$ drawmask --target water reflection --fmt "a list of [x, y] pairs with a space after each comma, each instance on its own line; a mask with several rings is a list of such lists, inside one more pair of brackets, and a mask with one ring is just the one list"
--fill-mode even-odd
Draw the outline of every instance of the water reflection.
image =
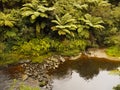
[[120, 83], [120, 81], [119, 76], [110, 75], [108, 72], [111, 70], [112, 70], [118, 67], [119, 65], [120, 67], [120, 62], [110, 61], [103, 59], [83, 57], [79, 60], [75, 61], [67, 61], [59, 66], [59, 68], [51, 72], [53, 76], [54, 83], [53, 84], [53, 90], [112, 90], [112, 87]]
[[55, 79], [54, 80], [54, 85], [53, 90], [112, 90], [113, 86], [119, 83], [120, 83], [119, 76], [111, 76], [113, 75], [108, 76], [108, 72], [106, 71], [101, 71], [98, 76], [93, 78], [93, 79], [87, 81], [81, 77], [80, 78], [79, 74], [74, 71], [73, 72], [71, 77], [73, 78], [71, 78], [66, 80], [66, 79], [61, 80]]

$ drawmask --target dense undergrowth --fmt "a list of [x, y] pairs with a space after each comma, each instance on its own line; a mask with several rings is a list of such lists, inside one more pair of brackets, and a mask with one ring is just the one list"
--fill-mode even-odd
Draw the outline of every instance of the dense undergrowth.
[[8, 64], [17, 62], [21, 60], [25, 60], [29, 59], [33, 61], [34, 62], [42, 62], [44, 57], [45, 58], [46, 58], [52, 55], [57, 54], [70, 56], [86, 50], [89, 48], [96, 47], [105, 47], [109, 49], [107, 51], [108, 55], [119, 56], [120, 54], [119, 50], [120, 40], [120, 24], [119, 26], [120, 20], [120, 6], [119, 1], [109, 0], [67, 0], [69, 1], [61, 0], [17, 0], [19, 1], [13, 0], [1, 0], [0, 3], [0, 65]]

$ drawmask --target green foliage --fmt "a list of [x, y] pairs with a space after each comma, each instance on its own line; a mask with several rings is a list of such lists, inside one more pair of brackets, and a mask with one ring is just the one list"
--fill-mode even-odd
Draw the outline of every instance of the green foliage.
[[120, 46], [112, 46], [110, 47], [106, 50], [106, 53], [111, 56], [120, 57]]
[[77, 4], [78, 0], [68, 0], [67, 2], [64, 0], [57, 0], [54, 4], [55, 9], [54, 12], [56, 14], [59, 16], [62, 16], [66, 14], [67, 13], [74, 14], [76, 13], [74, 13], [75, 11], [73, 4], [76, 2]]
[[10, 15], [12, 14], [6, 14], [2, 12], [0, 12], [0, 26], [4, 27], [5, 26], [11, 27], [12, 28], [16, 23], [16, 19], [15, 18]]
[[0, 54], [0, 66], [8, 65], [9, 64], [16, 63], [23, 59], [27, 59], [27, 57], [21, 54], [20, 56], [20, 54], [10, 53], [2, 52], [4, 53]]
[[36, 1], [31, 1], [33, 2], [29, 3], [24, 4], [22, 8], [21, 9], [23, 17], [29, 17], [30, 15], [30, 19], [31, 23], [34, 23], [38, 17], [47, 18], [48, 18], [48, 16], [46, 12], [49, 11], [51, 11], [55, 8], [51, 7], [48, 7], [50, 8], [43, 6], [45, 5], [40, 4], [38, 0], [34, 0]]
[[42, 63], [45, 59], [51, 57], [49, 56], [55, 55], [53, 53], [49, 52], [48, 53], [40, 56], [35, 57], [37, 56], [33, 57], [31, 57], [33, 63]]
[[[3, 0], [1, 1], [0, 2], [0, 37], [0, 53], [1, 53], [0, 57], [2, 61], [2, 64], [5, 60], [7, 64], [8, 63], [11, 63], [13, 58], [13, 61], [19, 61], [19, 59], [15, 59], [12, 57], [15, 57], [19, 55], [33, 56], [33, 58], [36, 62], [43, 59], [42, 55], [43, 56], [49, 54], [47, 53], [56, 52], [61, 54], [71, 55], [78, 52], [83, 50], [87, 47], [92, 47], [97, 45], [100, 46], [114, 46], [110, 48], [109, 48], [107, 52], [111, 55], [119, 56], [118, 53], [119, 55], [120, 37], [120, 5], [116, 3], [116, 2], [120, 2], [116, 0], [114, 5], [110, 3], [106, 0], [66, 0], [68, 1], [62, 0]], [[2, 49], [3, 42], [6, 46]], [[108, 0], [112, 2], [114, 1], [112, 0]]]
[[120, 90], [120, 84], [114, 87], [113, 86], [113, 90]]
[[88, 39], [90, 36], [90, 34], [88, 30], [88, 27], [87, 27], [83, 25], [78, 25], [78, 30], [77, 28], [78, 36], [83, 39], [85, 39], [83, 38]]
[[22, 54], [36, 56], [41, 56], [39, 55], [44, 54], [48, 52], [50, 47], [50, 45], [46, 38], [42, 39], [33, 39], [28, 42], [24, 42], [23, 44], [20, 44], [20, 46], [14, 46], [13, 49], [15, 52], [17, 48], [17, 51], [21, 53]]
[[120, 36], [120, 24], [119, 26], [120, 20], [120, 15], [119, 11], [120, 9], [120, 5], [117, 6], [112, 9], [110, 16], [111, 14], [111, 16], [110, 20], [106, 20], [110, 22], [109, 23], [107, 27], [108, 27], [108, 31], [107, 29], [104, 35], [107, 36], [105, 38], [105, 42], [104, 43], [109, 46], [120, 45], [120, 38], [119, 40]]
[[5, 47], [6, 47], [4, 43], [0, 42], [0, 56], [4, 51]]
[[112, 35], [114, 36], [106, 37], [105, 39], [105, 43], [108, 44], [110, 45], [108, 46], [116, 45], [120, 45], [120, 35]]
[[100, 30], [104, 29], [104, 26], [100, 25], [104, 23], [102, 19], [103, 18], [98, 17], [94, 17], [89, 14], [85, 14], [84, 18], [81, 19], [81, 21], [82, 21], [87, 25], [90, 27], [94, 28], [95, 29], [100, 29]]
[[51, 28], [53, 31], [57, 31], [59, 35], [67, 35], [67, 34], [74, 37], [74, 35], [73, 30], [74, 32], [77, 28], [77, 26], [75, 24], [76, 22], [74, 18], [73, 19], [71, 15], [67, 13], [68, 14], [66, 14], [63, 16], [61, 18], [56, 15], [56, 20], [52, 20], [52, 22], [56, 24], [56, 25]]
[[28, 20], [29, 18], [31, 23], [35, 23], [36, 25], [36, 36], [38, 36], [40, 32], [40, 29], [43, 29], [46, 25], [46, 24], [42, 22], [44, 21], [40, 19], [48, 18], [48, 12], [53, 10], [55, 8], [51, 7], [47, 7], [43, 5], [38, 1], [40, 0], [35, 0], [29, 3], [24, 4], [22, 8], [21, 7], [22, 16], [24, 17], [28, 17]]
[[[69, 54], [67, 53], [71, 54], [72, 53], [73, 55], [77, 53], [75, 52], [79, 53], [78, 52], [85, 50], [86, 47], [88, 42], [84, 40], [63, 40], [65, 41], [61, 42], [57, 48], [57, 52], [60, 52], [62, 54], [66, 54], [64, 53]], [[72, 51], [73, 51], [74, 52], [72, 52]]]
[[115, 19], [115, 22], [120, 22], [120, 11], [119, 13], [120, 9], [120, 4], [112, 10], [111, 14], [113, 15], [113, 19]]

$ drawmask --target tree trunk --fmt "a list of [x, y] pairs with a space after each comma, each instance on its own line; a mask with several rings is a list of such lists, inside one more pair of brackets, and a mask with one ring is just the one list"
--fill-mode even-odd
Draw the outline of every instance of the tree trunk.
[[37, 38], [40, 34], [40, 30], [41, 28], [39, 22], [37, 22], [36, 25], [36, 36]]
[[3, 11], [4, 9], [2, 0], [0, 0], [0, 11]]

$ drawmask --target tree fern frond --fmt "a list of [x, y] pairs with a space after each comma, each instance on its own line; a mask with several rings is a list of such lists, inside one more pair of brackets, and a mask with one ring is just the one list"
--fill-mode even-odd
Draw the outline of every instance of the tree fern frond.
[[62, 31], [68, 34], [70, 34], [70, 31], [66, 29], [63, 29]]
[[30, 18], [30, 22], [33, 23], [37, 20], [35, 19]]
[[74, 19], [68, 19], [67, 21], [66, 19], [66, 22], [63, 23], [66, 24], [76, 23], [76, 20]]
[[6, 14], [2, 12], [0, 14], [0, 26], [4, 26], [13, 27], [15, 24], [17, 20], [17, 19], [14, 18], [16, 17], [12, 17], [11, 14]]
[[33, 12], [35, 13], [31, 15], [31, 19], [35, 20], [40, 14], [39, 12]]
[[5, 26], [13, 27], [15, 25], [11, 22], [6, 20], [4, 23], [5, 23]]
[[34, 12], [32, 11], [24, 11], [23, 13], [22, 11], [22, 16], [25, 17], [31, 16]]
[[66, 33], [64, 31], [60, 30], [58, 32], [59, 35], [66, 35]]
[[28, 3], [24, 4], [23, 7], [25, 7], [34, 8], [34, 4]]
[[100, 25], [104, 23], [102, 19], [103, 18], [91, 16], [90, 14], [85, 14], [84, 18], [81, 18], [81, 22], [82, 21], [87, 25], [94, 28], [99, 29], [104, 29], [104, 26]]
[[59, 17], [57, 16], [59, 15], [55, 15], [56, 19], [60, 24], [61, 22], [61, 21]]
[[47, 11], [51, 11], [55, 9], [54, 7], [47, 7], [46, 9]]
[[94, 25], [93, 27], [97, 29], [104, 29], [104, 26], [100, 25]]
[[19, 10], [24, 11], [30, 11], [34, 9], [27, 7], [23, 7]]
[[4, 21], [1, 21], [0, 19], [0, 26], [4, 26]]
[[63, 15], [61, 19], [62, 23], [63, 24], [67, 23], [68, 20], [73, 18], [72, 17], [68, 12], [66, 15], [65, 13], [64, 17]]
[[45, 13], [43, 13], [39, 12], [39, 16], [43, 18], [48, 18], [48, 15]]
[[56, 20], [54, 20], [50, 21], [56, 24], [61, 25], [61, 23], [60, 23]]
[[38, 6], [38, 11], [42, 12], [46, 12], [47, 10], [47, 8], [41, 5]]
[[78, 4], [74, 4], [75, 7], [80, 10], [88, 10], [88, 4], [84, 4], [82, 5]]

